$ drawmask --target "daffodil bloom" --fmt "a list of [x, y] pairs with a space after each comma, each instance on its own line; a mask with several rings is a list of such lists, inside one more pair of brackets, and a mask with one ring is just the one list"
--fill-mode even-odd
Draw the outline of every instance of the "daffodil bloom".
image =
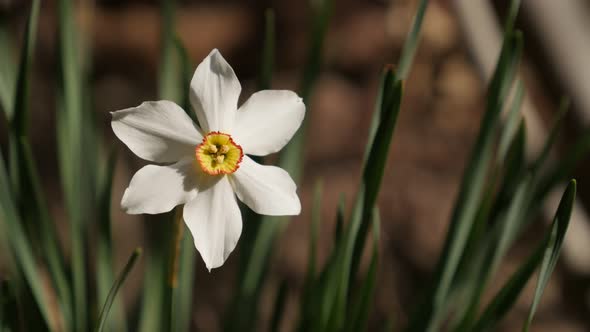
[[291, 91], [281, 90], [266, 90], [255, 93], [238, 109], [238, 103], [241, 86], [232, 68], [217, 50], [213, 50], [197, 68], [191, 82], [190, 99], [200, 125], [195, 124], [182, 108], [170, 101], [145, 102], [138, 106], [114, 112], [111, 125], [116, 136], [138, 157], [160, 165], [147, 165], [136, 172], [122, 198], [121, 206], [129, 214], [157, 214], [169, 211], [178, 205], [184, 204], [183, 218], [191, 233], [196, 247], [209, 270], [221, 266], [235, 247], [242, 230], [242, 218], [236, 197], [257, 213], [267, 215], [298, 215], [302, 207], [296, 192], [296, 185], [288, 173], [279, 167], [258, 164], [246, 155], [264, 156], [281, 150], [288, 142], [299, 128], [304, 116], [305, 108], [301, 98]]

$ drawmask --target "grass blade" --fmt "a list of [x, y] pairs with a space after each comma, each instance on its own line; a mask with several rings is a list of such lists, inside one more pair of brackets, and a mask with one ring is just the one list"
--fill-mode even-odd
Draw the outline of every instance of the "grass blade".
[[377, 279], [378, 261], [379, 253], [380, 219], [379, 212], [376, 207], [373, 212], [373, 251], [368, 271], [364, 281], [361, 286], [357, 301], [355, 302], [350, 315], [350, 321], [347, 325], [347, 330], [352, 332], [355, 331], [365, 331], [372, 306]]
[[525, 322], [524, 331], [527, 331], [529, 325], [541, 295], [548, 281], [556, 262], [568, 227], [576, 192], [576, 183], [573, 179], [568, 186], [561, 200], [551, 227], [547, 235], [542, 243], [529, 258], [525, 264], [521, 266], [506, 284], [498, 293], [482, 314], [480, 318], [473, 328], [473, 331], [486, 331], [493, 330], [497, 323], [509, 310], [513, 305], [528, 281], [532, 276], [539, 265], [541, 265], [541, 270], [532, 306], [527, 321]]
[[429, 0], [420, 0], [417, 10], [412, 23], [410, 31], [402, 49], [402, 53], [400, 57], [398, 67], [396, 71], [396, 80], [405, 80], [408, 76], [417, 49], [419, 44], [420, 34], [422, 24], [428, 4]]
[[96, 329], [97, 332], [101, 332], [104, 329], [110, 309], [120, 288], [125, 281], [131, 270], [135, 264], [142, 252], [141, 248], [134, 249], [134, 251], [117, 279], [114, 283], [110, 291], [104, 304], [98, 320], [98, 325]]
[[562, 98], [559, 108], [549, 135], [544, 144], [542, 151], [533, 163], [531, 167], [533, 173], [539, 172], [541, 168], [545, 163], [555, 142], [560, 131], [567, 112], [570, 105], [570, 101], [566, 98]]
[[194, 296], [193, 291], [195, 276], [195, 261], [196, 257], [193, 239], [187, 229], [185, 229], [181, 244], [178, 271], [178, 284], [173, 293], [173, 304], [172, 319], [175, 328], [173, 331], [190, 331], [190, 324], [193, 312], [193, 306], [192, 305]]
[[576, 180], [571, 180], [563, 195], [555, 215], [550, 235], [544, 254], [539, 274], [538, 281], [535, 291], [534, 297], [529, 312], [528, 316], [523, 328], [524, 332], [528, 331], [538, 305], [540, 303], [543, 292], [556, 265], [569, 223], [576, 194]]
[[265, 12], [265, 36], [261, 59], [260, 74], [258, 78], [258, 89], [261, 90], [269, 89], [271, 85], [274, 67], [275, 43], [276, 38], [275, 27], [275, 15], [273, 10], [269, 8]]
[[67, 210], [70, 223], [71, 253], [71, 264], [73, 288], [73, 295], [74, 329], [78, 331], [88, 331], [88, 302], [86, 270], [86, 223], [93, 219], [94, 213], [90, 211], [93, 205], [96, 181], [96, 174], [90, 171], [94, 168], [93, 158], [97, 154], [88, 144], [91, 139], [85, 135], [90, 135], [94, 132], [88, 122], [90, 118], [84, 112], [84, 96], [85, 82], [79, 56], [79, 51], [80, 40], [77, 34], [79, 30], [75, 26], [73, 5], [71, 0], [59, 0], [58, 5], [58, 35], [60, 58], [62, 94], [58, 109], [63, 109], [58, 114], [58, 140], [60, 159], [60, 168]]
[[498, 293], [487, 307], [478, 320], [471, 331], [488, 331], [493, 330], [496, 325], [500, 320], [510, 309], [514, 304], [519, 295], [538, 266], [541, 262], [543, 257], [544, 245], [535, 250], [533, 253], [522, 266], [518, 269], [504, 286]]
[[38, 227], [42, 251], [53, 283], [57, 292], [60, 308], [63, 318], [64, 329], [68, 329], [72, 313], [71, 292], [62, 259], [63, 255], [60, 249], [52, 218], [41, 188], [41, 183], [37, 169], [33, 160], [32, 152], [30, 146], [26, 141], [26, 137], [20, 137], [18, 144], [19, 162], [22, 168], [22, 173], [23, 179], [21, 184], [28, 199], [27, 210], [27, 214], [33, 220], [35, 220]]
[[15, 131], [17, 136], [25, 136], [27, 132], [28, 120], [30, 109], [30, 75], [35, 44], [40, 6], [39, 0], [34, 0], [32, 3], [31, 11], [28, 18], [23, 47], [19, 66], [19, 70], [17, 78], [17, 84], [12, 127]]
[[[419, 42], [420, 33], [424, 16], [428, 5], [428, 0], [420, 0], [415, 16], [412, 23], [410, 31], [402, 49], [402, 53], [399, 60], [397, 69], [395, 73], [395, 80], [402, 81], [406, 79], [410, 71]], [[376, 100], [375, 109], [372, 116], [369, 131], [367, 144], [363, 160], [366, 163], [370, 149], [373, 144], [378, 125], [381, 121], [381, 109], [383, 94], [382, 89], [380, 89]], [[385, 76], [381, 76], [383, 81]], [[379, 84], [382, 86], [383, 82]]]
[[277, 332], [281, 331], [280, 326], [281, 321], [284, 314], [288, 292], [288, 284], [287, 280], [282, 280], [279, 287], [276, 298], [273, 308], [274, 308], [271, 320], [271, 324], [270, 331], [273, 332]]
[[47, 297], [47, 293], [43, 287], [44, 283], [40, 278], [40, 274], [37, 268], [35, 258], [29, 240], [26, 236], [9, 189], [10, 188], [8, 178], [4, 167], [5, 163], [0, 152], [0, 216], [6, 230], [10, 235], [9, 241], [12, 252], [15, 258], [14, 260], [23, 274], [31, 291], [46, 324], [50, 330], [55, 330], [55, 324], [49, 311], [50, 306]]
[[362, 254], [371, 219], [370, 215], [376, 202], [379, 193], [392, 139], [401, 105], [403, 85], [401, 81], [395, 81], [395, 74], [391, 68], [387, 68], [382, 79], [382, 84], [379, 94], [381, 96], [381, 103], [377, 111], [381, 114], [379, 123], [377, 127], [372, 145], [369, 147], [369, 151], [366, 162], [363, 169], [362, 184], [355, 205], [355, 212], [351, 221], [350, 226], [353, 230], [349, 240], [354, 242], [349, 250], [351, 250], [352, 257], [350, 265], [350, 282], [356, 274]]
[[0, 54], [0, 108], [4, 113], [7, 120], [12, 119], [15, 93], [16, 69], [17, 68], [13, 53], [13, 42], [10, 37], [8, 29], [9, 22], [8, 24], [6, 17], [2, 16], [0, 18], [0, 50], [4, 50]]
[[521, 121], [521, 114], [520, 110], [524, 99], [524, 83], [519, 79], [516, 84], [516, 90], [511, 108], [506, 119], [500, 140], [498, 150], [498, 163], [502, 164], [504, 161], [514, 137], [517, 132], [519, 124]]
[[345, 235], [342, 249], [342, 257], [338, 295], [335, 312], [335, 328], [340, 329], [344, 323], [350, 287], [358, 269], [370, 223], [372, 219], [372, 214], [380, 188], [390, 146], [401, 104], [402, 92], [402, 81], [394, 81], [394, 73], [389, 67], [384, 74], [382, 89], [382, 103], [379, 111], [382, 115], [375, 137], [374, 143], [371, 147], [363, 173], [362, 183], [357, 196], [351, 220]]
[[[112, 221], [111, 216], [111, 197], [114, 172], [116, 161], [115, 151], [111, 152], [106, 165], [98, 198], [99, 210], [99, 224], [96, 254], [97, 288], [97, 296], [99, 303], [104, 303], [108, 297], [111, 287], [115, 280], [114, 274], [111, 226]], [[113, 306], [114, 317], [105, 321], [107, 330], [119, 331], [123, 331], [127, 330], [123, 307], [121, 301], [115, 299]]]
[[[230, 331], [234, 330], [247, 331], [253, 328], [256, 315], [258, 297], [264, 278], [264, 273], [268, 267], [272, 248], [276, 236], [284, 226], [288, 218], [264, 216], [260, 218], [259, 227], [253, 237], [252, 245], [242, 266], [244, 266], [238, 293], [228, 316], [233, 318], [224, 320], [225, 330]], [[311, 41], [300, 89], [300, 94], [307, 106], [311, 92], [319, 74], [321, 63], [323, 44], [331, 12], [332, 0], [312, 1], [313, 11], [313, 24], [311, 34]], [[306, 121], [305, 119], [301, 127], [288, 144], [280, 153], [278, 165], [289, 173], [297, 184], [300, 180], [302, 173], [302, 158], [304, 143]], [[274, 40], [273, 36], [275, 29], [268, 26], [275, 24], [272, 15], [266, 15], [267, 31], [264, 50], [268, 55], [273, 48]], [[261, 78], [274, 70], [270, 68], [271, 61], [263, 64], [268, 68], [262, 68]], [[260, 78], [262, 82], [267, 79], [270, 83], [270, 77], [264, 79]], [[274, 59], [274, 55], [268, 57]]]
[[475, 219], [485, 186], [485, 180], [493, 154], [493, 146], [495, 134], [503, 104], [513, 80], [522, 49], [522, 42], [520, 33], [510, 33], [505, 41], [497, 67], [491, 82], [488, 94], [487, 109], [482, 122], [479, 134], [471, 155], [470, 161], [465, 171], [458, 197], [455, 204], [443, 251], [436, 268], [434, 288], [420, 307], [418, 312], [413, 316], [408, 327], [407, 331], [432, 331], [437, 329], [437, 320], [443, 309], [453, 281], [469, 235]]

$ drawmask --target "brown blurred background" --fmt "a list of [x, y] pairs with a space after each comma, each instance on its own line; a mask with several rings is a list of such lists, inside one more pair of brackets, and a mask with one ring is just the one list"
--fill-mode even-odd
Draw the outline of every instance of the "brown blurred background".
[[[382, 220], [381, 258], [376, 303], [371, 323], [374, 328], [395, 313], [396, 324], [403, 325], [438, 257], [462, 172], [483, 112], [486, 82], [499, 50], [499, 30], [507, 1], [464, 0], [432, 0], [423, 25], [422, 41], [408, 80], [380, 200]], [[290, 289], [285, 328], [296, 320], [297, 290], [302, 286], [307, 257], [311, 191], [318, 177], [324, 180], [324, 202], [319, 255], [324, 258], [330, 248], [335, 210], [341, 192], [349, 203], [354, 196], [380, 73], [385, 64], [396, 62], [417, 4], [415, 0], [367, 1], [337, 0], [325, 46], [323, 70], [308, 104], [308, 132], [304, 180], [299, 191], [303, 200], [303, 214], [288, 225], [278, 245], [262, 304], [261, 330], [265, 330], [278, 280], [288, 278]], [[78, 20], [90, 51], [89, 63], [94, 108], [107, 144], [116, 144], [120, 151], [113, 197], [117, 267], [121, 267], [131, 249], [144, 243], [145, 224], [140, 217], [127, 216], [116, 208], [133, 172], [143, 165], [111, 134], [109, 112], [156, 99], [160, 33], [159, 0], [125, 0], [79, 1]], [[530, 96], [525, 104], [531, 152], [539, 149], [561, 94], [571, 95], [575, 110], [568, 115], [567, 129], [560, 137], [559, 148], [566, 149], [589, 120], [590, 75], [580, 64], [590, 60], [589, 1], [524, 0], [518, 24], [525, 34], [525, 59], [520, 70]], [[309, 9], [305, 1], [228, 0], [224, 1], [178, 1], [177, 30], [195, 66], [214, 48], [219, 48], [234, 68], [244, 87], [241, 98], [246, 98], [254, 91], [262, 46], [265, 8], [275, 9], [277, 29], [276, 68], [272, 88], [297, 88], [304, 62], [310, 23]], [[562, 260], [548, 285], [532, 331], [590, 331], [590, 258], [588, 226], [582, 204], [578, 204]], [[63, 216], [55, 150], [56, 39], [56, 0], [44, 0], [42, 4], [32, 97], [32, 142], [55, 214]], [[238, 252], [234, 252], [224, 267], [207, 273], [199, 257], [197, 265], [193, 325], [205, 331], [219, 330], [218, 320], [231, 297]], [[515, 270], [538, 238], [538, 224], [526, 232], [521, 242], [510, 252], [493, 285], [494, 290]], [[29, 1], [0, 0], [0, 14], [10, 22], [16, 42], [22, 38]], [[531, 300], [534, 286], [532, 282], [502, 326], [504, 331], [519, 331]], [[130, 306], [137, 302], [143, 273], [140, 265], [125, 287], [125, 301]], [[577, 175], [583, 199], [589, 190], [582, 165]], [[555, 151], [554, 160], [558, 162], [560, 151]], [[2, 122], [0, 132], [7, 130]]]

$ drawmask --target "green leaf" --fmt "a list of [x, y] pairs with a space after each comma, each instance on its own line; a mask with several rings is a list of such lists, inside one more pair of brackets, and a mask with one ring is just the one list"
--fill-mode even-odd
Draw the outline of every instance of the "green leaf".
[[566, 180], [569, 175], [573, 172], [575, 168], [590, 152], [590, 129], [586, 129], [580, 138], [575, 143], [573, 147], [567, 151], [565, 155], [559, 159], [559, 162], [555, 163], [549, 171], [539, 179], [539, 184], [536, 193], [536, 201], [542, 201], [551, 190], [557, 185]]
[[0, 221], [10, 236], [8, 237], [14, 260], [23, 274], [31, 291], [46, 324], [52, 330], [55, 328], [49, 311], [50, 307], [47, 297], [47, 293], [44, 288], [44, 282], [40, 279], [41, 275], [38, 270], [32, 248], [30, 246], [30, 242], [26, 235], [22, 226], [20, 218], [17, 212], [14, 200], [12, 198], [8, 179], [4, 165], [4, 160], [0, 152]]
[[54, 224], [41, 188], [41, 182], [38, 171], [35, 164], [30, 146], [27, 142], [25, 137], [20, 137], [17, 143], [18, 147], [18, 159], [22, 169], [22, 181], [21, 186], [25, 188], [24, 193], [26, 193], [28, 202], [26, 206], [28, 216], [33, 219], [37, 228], [43, 254], [54, 286], [57, 292], [61, 313], [63, 314], [64, 326], [67, 329], [72, 317], [71, 309], [72, 307], [71, 291], [67, 279], [63, 262], [63, 255], [59, 247], [59, 242], [54, 228]]
[[104, 329], [110, 309], [120, 288], [127, 278], [131, 270], [135, 264], [142, 252], [141, 248], [134, 249], [134, 251], [117, 279], [114, 283], [110, 291], [104, 304], [98, 320], [98, 324], [96, 330], [97, 332], [101, 332]]
[[73, 288], [73, 295], [74, 329], [78, 331], [88, 331], [88, 302], [86, 268], [86, 224], [92, 220], [95, 215], [92, 211], [94, 199], [96, 180], [96, 175], [93, 171], [96, 152], [88, 143], [93, 140], [89, 137], [95, 132], [90, 123], [90, 116], [84, 113], [84, 100], [85, 82], [79, 55], [80, 41], [77, 34], [79, 30], [75, 25], [73, 5], [71, 0], [59, 0], [58, 5], [58, 36], [60, 60], [62, 95], [58, 98], [57, 133], [60, 161], [60, 169], [70, 227], [71, 253], [71, 264]]
[[30, 15], [28, 19], [24, 42], [21, 57], [17, 79], [17, 84], [12, 127], [15, 131], [17, 136], [25, 136], [27, 132], [30, 104], [30, 75], [34, 50], [36, 38], [38, 20], [40, 8], [40, 2], [37, 0], [33, 0]]
[[345, 214], [346, 206], [346, 200], [344, 194], [341, 194], [338, 203], [336, 214], [336, 218], [334, 234], [334, 242], [337, 246], [339, 244], [342, 238], [343, 231], [344, 227]]
[[[350, 225], [352, 229], [351, 236], [347, 241], [353, 241], [354, 243], [347, 244], [347, 254], [352, 253], [348, 281], [346, 285], [354, 279], [359, 266], [372, 217], [370, 215], [376, 203], [379, 194], [392, 139], [401, 105], [403, 85], [401, 81], [395, 81], [395, 73], [389, 67], [384, 74], [381, 89], [381, 104], [378, 111], [381, 115], [379, 124], [363, 170], [362, 182], [355, 205]], [[348, 266], [349, 262], [344, 264]]]
[[543, 256], [544, 244], [536, 250], [533, 253], [527, 260], [513, 275], [497, 294], [486, 308], [476, 323], [471, 331], [488, 331], [493, 330], [496, 325], [500, 320], [510, 309], [516, 301], [519, 295], [538, 266], [541, 262]]
[[529, 203], [531, 196], [532, 177], [528, 175], [520, 184], [515, 193], [511, 203], [506, 212], [500, 215], [498, 219], [493, 224], [496, 229], [490, 232], [489, 241], [484, 240], [482, 247], [473, 250], [480, 250], [485, 253], [481, 258], [481, 262], [476, 266], [480, 267], [474, 276], [472, 273], [471, 277], [474, 282], [473, 288], [467, 308], [468, 308], [463, 320], [456, 331], [471, 331], [470, 326], [475, 319], [478, 311], [482, 295], [500, 264], [503, 258], [521, 230], [527, 211], [526, 207]]
[[402, 49], [402, 52], [396, 72], [396, 80], [403, 80], [407, 79], [417, 49], [419, 44], [420, 34], [422, 24], [428, 4], [429, 0], [420, 0], [417, 11], [413, 20], [410, 31]]
[[[97, 296], [99, 303], [104, 303], [108, 297], [110, 289], [113, 284], [115, 279], [113, 261], [113, 246], [111, 238], [111, 225], [112, 221], [111, 216], [111, 199], [113, 178], [116, 162], [116, 156], [114, 151], [112, 151], [106, 164], [98, 197], [99, 211], [99, 219], [98, 235], [96, 253], [96, 268]], [[127, 331], [124, 311], [121, 301], [115, 300], [113, 305], [114, 317], [105, 321], [107, 330]]]
[[5, 114], [6, 119], [12, 119], [15, 93], [16, 73], [16, 63], [13, 52], [14, 46], [8, 29], [9, 23], [6, 17], [0, 15], [0, 49], [3, 52], [0, 52], [0, 108]]
[[487, 102], [487, 107], [475, 145], [472, 151], [470, 161], [465, 171], [457, 200], [453, 212], [444, 247], [436, 269], [433, 289], [427, 296], [411, 319], [407, 331], [432, 331], [437, 329], [438, 320], [443, 310], [459, 264], [468, 240], [484, 191], [486, 178], [493, 155], [495, 132], [498, 125], [500, 113], [514, 77], [522, 48], [522, 36], [518, 33], [510, 33], [504, 43], [498, 64], [490, 85]]
[[306, 272], [301, 303], [301, 311], [305, 313], [305, 315], [309, 315], [313, 314], [310, 311], [314, 309], [308, 304], [312, 302], [314, 294], [316, 282], [317, 260], [317, 244], [319, 236], [319, 226], [321, 222], [323, 187], [323, 183], [321, 180], [317, 180], [314, 188], [313, 201], [311, 213], [310, 237], [309, 246], [307, 271]]
[[506, 18], [504, 26], [504, 30], [506, 34], [513, 32], [516, 20], [519, 10], [521, 2], [521, 0], [511, 0], [509, 6], [508, 12]]
[[271, 320], [271, 324], [270, 331], [273, 332], [280, 332], [280, 324], [284, 315], [284, 314], [288, 292], [288, 281], [285, 279], [281, 281], [277, 294], [273, 308], [274, 308]]
[[[419, 44], [420, 33], [424, 16], [428, 5], [428, 0], [420, 0], [417, 10], [412, 23], [410, 31], [406, 39], [398, 64], [394, 79], [397, 81], [402, 81], [406, 79], [408, 75], [415, 56], [416, 51]], [[381, 109], [383, 94], [383, 90], [380, 89], [376, 100], [375, 109], [372, 116], [369, 131], [367, 145], [363, 159], [366, 163], [370, 149], [373, 144], [379, 123], [381, 122]], [[381, 79], [380, 86], [384, 85], [385, 74]]]
[[143, 288], [140, 313], [139, 316], [139, 331], [146, 332], [157, 332], [169, 329], [169, 325], [165, 326], [167, 322], [164, 315], [169, 315], [170, 311], [170, 307], [165, 307], [166, 288], [168, 284], [167, 275], [168, 253], [169, 237], [171, 233], [170, 224], [173, 222], [171, 212], [163, 215], [147, 217], [146, 225], [149, 231], [149, 241], [150, 247], [146, 249], [145, 270], [144, 275], [149, 277], [143, 279]]
[[543, 292], [556, 265], [569, 223], [576, 195], [576, 180], [571, 180], [562, 197], [554, 218], [551, 230], [544, 253], [533, 300], [529, 312], [527, 319], [523, 327], [524, 332], [528, 331], [538, 305], [540, 303]]
[[376, 207], [372, 213], [373, 219], [373, 249], [369, 268], [365, 279], [361, 285], [360, 291], [349, 315], [350, 319], [349, 323], [347, 323], [347, 330], [352, 332], [357, 331], [365, 331], [367, 327], [368, 319], [372, 308], [377, 279], [379, 248], [380, 218], [378, 209]]
[[258, 78], [258, 89], [261, 90], [269, 89], [271, 85], [274, 67], [275, 43], [276, 38], [275, 27], [275, 18], [274, 11], [270, 8], [265, 11], [265, 35], [261, 59], [260, 74]]
[[566, 114], [569, 109], [570, 103], [569, 99], [563, 98], [561, 101], [559, 108], [549, 135], [546, 140], [542, 150], [539, 155], [533, 163], [531, 167], [532, 172], [535, 173], [539, 172], [547, 160], [551, 150], [562, 127], [564, 119]]
[[[285, 225], [288, 218], [264, 216], [260, 220], [260, 225], [253, 237], [255, 239], [249, 251], [247, 261], [243, 264], [244, 270], [239, 287], [238, 295], [235, 300], [228, 316], [232, 318], [224, 321], [225, 329], [229, 331], [235, 330], [246, 331], [253, 328], [254, 322], [257, 317], [257, 303], [262, 284], [265, 277], [264, 273], [268, 267], [275, 239]], [[323, 44], [331, 12], [332, 0], [312, 1], [313, 19], [312, 23], [311, 41], [300, 89], [300, 94], [309, 110], [309, 97], [320, 72]], [[306, 122], [307, 116], [300, 128], [285, 148], [280, 152], [278, 166], [286, 170], [296, 182], [300, 182], [303, 166], [303, 152]], [[267, 27], [265, 53], [272, 48], [270, 42], [274, 33], [274, 28]], [[267, 24], [274, 24], [272, 17], [267, 16]], [[266, 68], [263, 72], [271, 72], [274, 70]], [[271, 62], [265, 62], [264, 66], [269, 66]]]
[[509, 280], [494, 298], [481, 315], [477, 323], [473, 327], [472, 331], [486, 331], [493, 330], [502, 317], [507, 313], [514, 304], [519, 295], [540, 264], [541, 270], [539, 276], [539, 280], [527, 322], [525, 322], [524, 331], [527, 331], [529, 325], [543, 290], [554, 268], [568, 227], [576, 192], [576, 183], [573, 179], [568, 186], [561, 200], [551, 227], [547, 235], [541, 244]]
[[342, 259], [339, 276], [340, 280], [338, 292], [334, 319], [335, 329], [341, 329], [345, 319], [349, 292], [358, 268], [372, 217], [372, 213], [379, 193], [391, 142], [400, 108], [402, 95], [402, 82], [394, 80], [393, 70], [387, 69], [383, 81], [382, 103], [380, 109], [382, 116], [363, 173], [361, 187], [358, 193], [350, 222], [342, 246]]
[[498, 155], [497, 159], [499, 164], [503, 163], [511, 145], [521, 122], [521, 114], [520, 110], [524, 99], [524, 85], [521, 79], [516, 82], [516, 91], [512, 102], [512, 106], [505, 121], [500, 140], [498, 150]]
[[193, 291], [195, 276], [195, 270], [196, 252], [194, 246], [194, 242], [187, 227], [185, 228], [181, 244], [178, 271], [178, 285], [173, 292], [173, 300], [172, 321], [175, 328], [173, 331], [189, 331], [193, 313], [192, 306], [194, 296]]
[[181, 102], [188, 87], [182, 86], [183, 80], [179, 79], [182, 63], [177, 51], [175, 43], [175, 32], [174, 28], [175, 16], [175, 1], [161, 0], [161, 35], [160, 46], [161, 48], [159, 74], [159, 97], [163, 99]]

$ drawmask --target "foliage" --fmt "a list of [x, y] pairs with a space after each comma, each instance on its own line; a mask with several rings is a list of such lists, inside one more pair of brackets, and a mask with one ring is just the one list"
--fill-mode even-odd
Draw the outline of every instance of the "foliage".
[[[31, 7], [17, 73], [11, 71], [13, 59], [4, 50], [0, 58], [0, 104], [9, 123], [8, 160], [0, 154], [0, 232], [2, 249], [8, 253], [9, 274], [0, 287], [0, 329], [4, 331], [77, 331], [96, 330], [185, 331], [190, 329], [193, 287], [200, 287], [195, 275], [195, 250], [177, 212], [159, 218], [171, 221], [157, 226], [147, 254], [143, 296], [137, 311], [137, 322], [129, 320], [116, 296], [142, 250], [136, 249], [117, 279], [113, 270], [110, 205], [115, 156], [104, 157], [102, 139], [92, 117], [88, 76], [81, 39], [74, 24], [72, 0], [60, 0], [58, 6], [59, 35], [59, 96], [56, 113], [60, 171], [67, 215], [67, 224], [72, 256], [67, 259], [58, 243], [55, 226], [30, 147], [28, 131], [31, 75], [40, 1], [34, 0]], [[482, 308], [481, 298], [504, 256], [535, 215], [546, 194], [565, 179], [590, 146], [584, 136], [562, 163], [542, 174], [542, 169], [561, 123], [562, 111], [541, 155], [529, 164], [525, 158], [525, 125], [519, 111], [524, 91], [522, 83], [516, 84], [516, 96], [510, 105], [509, 100], [522, 52], [522, 34], [513, 28], [520, 1], [512, 1], [505, 29], [505, 40], [487, 96], [486, 111], [457, 196], [445, 244], [431, 281], [404, 329], [409, 332], [438, 331], [444, 326], [453, 331], [491, 331], [512, 306], [528, 280], [540, 269], [534, 300], [523, 329], [527, 330], [556, 261], [566, 232], [576, 192], [576, 181], [571, 181], [564, 194], [552, 224], [542, 241], [488, 305]], [[359, 189], [349, 216], [343, 203], [339, 205], [332, 249], [324, 266], [317, 265], [318, 230], [321, 223], [322, 187], [318, 184], [314, 198], [308, 267], [299, 307], [297, 331], [359, 331], [368, 329], [379, 269], [379, 239], [380, 221], [378, 198], [403, 97], [403, 87], [419, 44], [420, 30], [429, 1], [421, 0], [397, 68], [385, 66], [370, 128]], [[261, 293], [266, 285], [272, 253], [285, 223], [285, 218], [258, 216], [249, 210], [243, 238], [236, 290], [222, 323], [226, 331], [257, 331]], [[162, 0], [162, 48], [160, 74], [160, 98], [172, 100], [190, 109], [186, 88], [193, 68], [174, 30], [174, 2]], [[324, 41], [334, 4], [331, 0], [312, 1], [312, 22], [309, 51], [299, 91], [307, 103], [321, 70]], [[261, 56], [259, 89], [270, 88], [274, 63], [275, 33], [274, 13], [270, 9], [266, 14], [265, 41]], [[300, 181], [302, 174], [306, 124], [280, 155], [278, 163]], [[277, 290], [270, 330], [279, 332], [289, 293], [288, 281], [282, 280]], [[90, 277], [88, 259], [91, 232], [96, 229], [95, 277]], [[3, 50], [11, 48], [4, 20], [0, 22], [0, 44]], [[359, 269], [364, 250], [370, 250], [370, 261], [366, 270]], [[504, 108], [512, 109], [504, 122], [500, 114]], [[50, 276], [42, 281], [43, 270]], [[50, 299], [57, 299], [54, 307]]]

